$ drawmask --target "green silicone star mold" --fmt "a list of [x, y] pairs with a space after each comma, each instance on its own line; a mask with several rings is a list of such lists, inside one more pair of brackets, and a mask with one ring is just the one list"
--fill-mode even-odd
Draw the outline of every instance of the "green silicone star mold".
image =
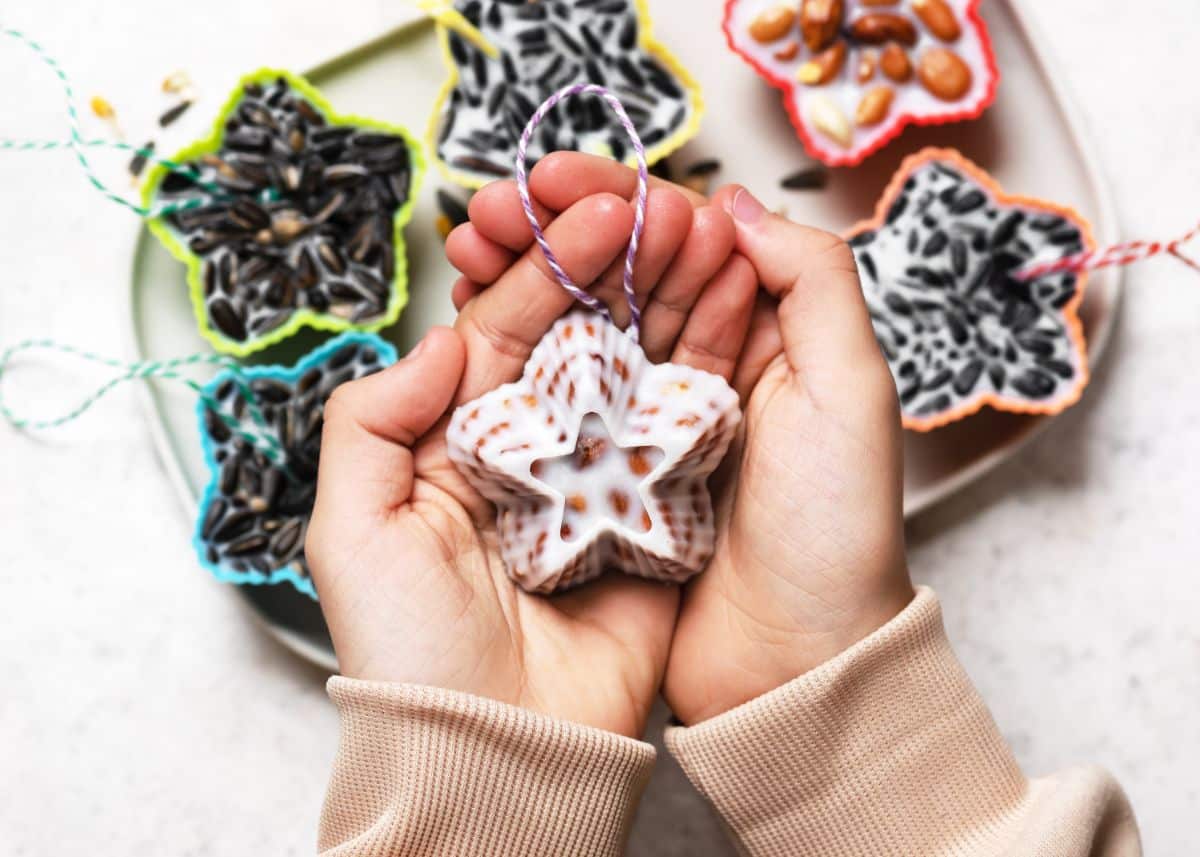
[[187, 265], [191, 298], [201, 333], [219, 352], [243, 357], [288, 337], [304, 326], [336, 332], [352, 329], [376, 331], [395, 322], [408, 300], [407, 265], [403, 235], [426, 164], [419, 142], [405, 128], [364, 117], [339, 115], [312, 85], [300, 77], [282, 70], [262, 69], [243, 78], [221, 111], [209, 135], [181, 151], [172, 161], [192, 167], [196, 176], [158, 166], [148, 174], [142, 201], [148, 206], [193, 201], [193, 205], [149, 221], [151, 231], [173, 255]]

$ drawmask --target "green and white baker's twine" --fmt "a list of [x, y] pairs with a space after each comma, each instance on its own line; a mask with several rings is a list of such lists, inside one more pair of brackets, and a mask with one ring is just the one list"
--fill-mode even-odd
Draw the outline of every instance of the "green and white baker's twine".
[[[106, 357], [48, 339], [29, 339], [16, 344], [0, 353], [0, 416], [16, 429], [46, 430], [63, 426], [76, 420], [119, 384], [138, 379], [167, 379], [181, 382], [197, 393], [201, 400], [238, 437], [257, 448], [273, 463], [286, 469], [284, 451], [272, 433], [240, 366], [229, 357], [210, 354], [197, 354], [168, 360], [128, 362]], [[32, 419], [16, 414], [4, 399], [3, 382], [12, 358], [19, 353], [37, 349], [48, 350], [119, 370], [119, 374], [97, 388], [69, 412], [49, 419]], [[236, 418], [224, 412], [219, 404], [199, 382], [182, 374], [180, 370], [196, 366], [217, 366], [229, 371], [238, 393], [246, 402], [248, 414], [262, 433], [247, 431]]]
[[0, 138], [0, 150], [17, 151], [43, 151], [66, 147], [72, 150], [90, 183], [108, 199], [148, 219], [208, 205], [212, 200], [198, 197], [153, 208], [144, 207], [125, 198], [110, 189], [95, 173], [85, 153], [86, 148], [106, 147], [140, 153], [152, 162], [162, 164], [170, 170], [186, 174], [211, 193], [225, 195], [218, 186], [202, 181], [194, 169], [152, 155], [147, 149], [120, 142], [85, 139], [81, 132], [73, 88], [63, 68], [40, 44], [19, 31], [11, 28], [0, 28], [0, 35], [8, 36], [24, 44], [37, 54], [59, 79], [64, 91], [69, 122], [70, 138], [65, 141], [26, 141]]

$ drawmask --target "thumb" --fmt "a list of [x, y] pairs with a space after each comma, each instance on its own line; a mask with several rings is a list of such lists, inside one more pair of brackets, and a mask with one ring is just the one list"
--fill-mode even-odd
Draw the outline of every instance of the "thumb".
[[435, 327], [403, 360], [379, 373], [338, 387], [326, 404], [314, 518], [338, 520], [346, 516], [372, 516], [392, 511], [409, 499], [414, 481], [412, 445], [440, 419], [450, 404], [465, 365], [465, 348], [459, 336], [450, 328]]
[[821, 371], [850, 366], [873, 365], [883, 361], [872, 327], [853, 254], [846, 242], [832, 233], [794, 223], [770, 211], [744, 187], [733, 185], [721, 189], [712, 201], [729, 212], [736, 226], [736, 249], [754, 265], [764, 289], [780, 301], [779, 316], [784, 348], [789, 363], [794, 370]]

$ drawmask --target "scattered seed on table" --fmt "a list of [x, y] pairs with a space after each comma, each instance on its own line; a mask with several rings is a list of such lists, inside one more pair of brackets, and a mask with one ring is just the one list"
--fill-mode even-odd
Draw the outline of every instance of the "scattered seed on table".
[[819, 164], [814, 164], [800, 169], [781, 179], [780, 184], [784, 189], [793, 190], [811, 190], [822, 189], [827, 185], [829, 174], [827, 168]]
[[193, 102], [189, 100], [184, 100], [164, 112], [159, 118], [159, 126], [164, 128], [169, 126], [181, 116], [192, 106]]
[[140, 176], [145, 168], [149, 158], [154, 152], [156, 145], [155, 141], [151, 140], [145, 143], [134, 155], [131, 159], [128, 165], [128, 170], [132, 176], [136, 178]]
[[722, 165], [720, 161], [714, 158], [709, 158], [695, 162], [686, 168], [685, 175], [690, 176], [711, 176], [720, 170]]

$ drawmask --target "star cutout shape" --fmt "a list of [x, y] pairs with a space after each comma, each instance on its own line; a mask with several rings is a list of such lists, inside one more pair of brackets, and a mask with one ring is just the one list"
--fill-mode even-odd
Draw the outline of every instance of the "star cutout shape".
[[742, 417], [737, 395], [723, 378], [682, 365], [650, 363], [632, 336], [592, 312], [577, 309], [559, 320], [535, 348], [519, 381], [503, 386], [455, 410], [447, 430], [448, 455], [472, 486], [496, 505], [500, 553], [511, 578], [529, 592], [549, 593], [581, 584], [611, 568], [651, 579], [679, 583], [702, 570], [711, 557], [715, 541], [714, 515], [706, 480], [726, 454]]
[[645, 479], [663, 458], [662, 451], [652, 446], [621, 447], [614, 441], [599, 414], [586, 414], [581, 424], [574, 449], [566, 455], [535, 460], [531, 466], [531, 476], [564, 496], [563, 522], [558, 533], [566, 543], [582, 538], [589, 530], [613, 524], [645, 533], [651, 529], [652, 521], [643, 499]]

